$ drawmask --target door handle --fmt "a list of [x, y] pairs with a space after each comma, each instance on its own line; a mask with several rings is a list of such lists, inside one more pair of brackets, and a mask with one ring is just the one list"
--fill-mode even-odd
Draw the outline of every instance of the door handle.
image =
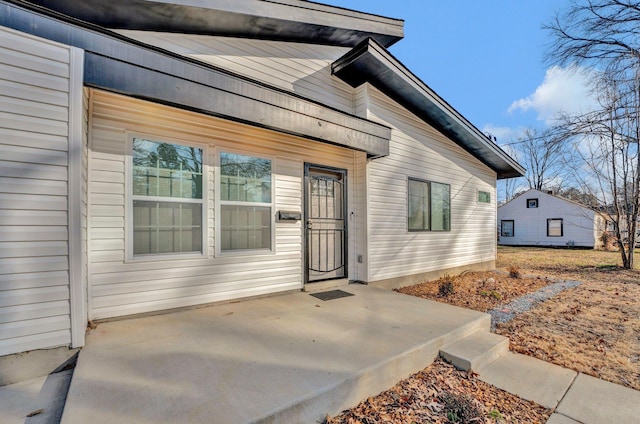
[[313, 221], [310, 219], [308, 219], [306, 225], [308, 230], [312, 229]]

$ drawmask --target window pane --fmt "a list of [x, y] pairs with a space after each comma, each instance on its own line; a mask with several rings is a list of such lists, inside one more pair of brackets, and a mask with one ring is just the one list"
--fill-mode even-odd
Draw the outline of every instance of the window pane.
[[133, 143], [133, 194], [136, 195], [181, 198], [202, 199], [202, 149], [181, 145], [157, 142], [138, 138], [134, 138]]
[[167, 202], [140, 201], [134, 200], [133, 205], [134, 255], [145, 254], [164, 253], [202, 252], [202, 205]]
[[490, 193], [485, 191], [479, 191], [478, 194], [478, 202], [483, 203], [490, 203]]
[[250, 249], [271, 249], [271, 207], [260, 207], [229, 205], [221, 205], [221, 249], [224, 251]]
[[501, 221], [501, 236], [506, 237], [513, 237], [514, 235], [514, 221], [512, 220], [508, 220], [504, 221]]
[[431, 230], [450, 230], [450, 190], [449, 185], [437, 183], [431, 183]]
[[271, 203], [271, 161], [266, 159], [222, 152], [220, 155], [220, 165], [221, 169], [220, 184], [220, 198], [224, 201], [257, 202], [264, 203]]
[[548, 219], [547, 221], [548, 225], [548, 229], [547, 230], [548, 236], [553, 237], [561, 237], [562, 235], [562, 219]]
[[426, 182], [409, 179], [408, 186], [408, 230], [428, 230], [429, 228], [428, 201], [429, 197], [429, 184]]

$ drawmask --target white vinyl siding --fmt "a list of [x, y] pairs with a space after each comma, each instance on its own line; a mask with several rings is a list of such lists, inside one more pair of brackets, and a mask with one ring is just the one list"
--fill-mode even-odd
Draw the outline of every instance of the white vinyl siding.
[[[499, 237], [499, 245], [564, 246], [598, 247], [601, 231], [597, 223], [597, 216], [593, 211], [578, 204], [537, 190], [532, 189], [515, 198], [498, 208], [498, 222], [509, 220], [514, 220], [514, 231], [512, 237]], [[531, 199], [536, 199], [537, 207], [531, 207]]]
[[[369, 281], [371, 282], [495, 260], [496, 215], [495, 205], [477, 204], [477, 190], [489, 192], [494, 200], [496, 174], [460, 147], [404, 109], [374, 88], [368, 85], [359, 89], [356, 104], [368, 106], [368, 118], [393, 127], [389, 156], [371, 161], [368, 165], [368, 197]], [[408, 177], [448, 184], [450, 189], [450, 231], [407, 232], [407, 181]]]
[[[350, 176], [363, 171], [367, 154], [304, 139], [92, 89], [89, 200], [90, 205], [89, 298], [90, 319], [97, 319], [193, 305], [290, 290], [301, 290], [303, 280], [303, 222], [274, 222], [274, 251], [252, 252], [216, 253], [216, 225], [215, 192], [218, 188], [215, 177], [220, 152], [235, 152], [272, 159], [274, 214], [279, 210], [302, 212], [304, 163], [309, 162], [346, 169]], [[202, 258], [155, 260], [126, 260], [125, 255], [126, 230], [125, 213], [125, 163], [129, 159], [126, 140], [133, 134], [207, 146], [208, 157], [203, 161], [207, 191], [206, 200], [208, 211], [207, 256]], [[349, 225], [355, 227], [362, 213], [357, 203], [351, 202], [348, 207], [354, 218]], [[349, 199], [356, 199], [356, 190], [364, 190], [364, 185], [354, 183], [349, 186]], [[355, 257], [355, 238], [349, 243], [349, 257]], [[352, 265], [349, 278], [357, 278], [357, 272]]]
[[322, 103], [326, 105], [353, 114], [353, 88], [331, 75], [331, 63], [351, 50], [346, 47], [342, 47], [260, 40], [255, 40], [197, 35], [121, 30], [120, 34], [189, 57], [211, 64], [215, 66]]
[[[23, 351], [71, 344], [70, 274], [77, 272], [79, 285], [83, 276], [81, 269], [70, 270], [69, 215], [81, 217], [81, 193], [73, 193], [78, 204], [70, 208], [69, 191], [75, 185], [69, 183], [70, 162], [69, 155], [70, 138], [78, 136], [78, 147], [81, 139], [82, 104], [74, 105], [73, 93], [81, 94], [81, 75], [76, 75], [78, 60], [82, 61], [82, 53], [78, 50], [0, 27], [0, 172], [0, 356]], [[78, 233], [77, 251], [81, 255], [81, 234]], [[75, 171], [79, 171], [78, 180], [82, 179], [79, 165]], [[70, 110], [80, 114], [72, 118]], [[87, 322], [80, 322], [84, 331]], [[82, 153], [77, 158], [80, 166]], [[77, 128], [70, 121], [76, 122]]]

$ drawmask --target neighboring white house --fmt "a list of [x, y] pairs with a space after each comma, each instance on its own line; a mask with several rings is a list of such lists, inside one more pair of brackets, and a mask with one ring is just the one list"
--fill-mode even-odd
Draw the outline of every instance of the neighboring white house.
[[387, 287], [404, 285], [460, 269], [491, 269], [495, 263], [496, 179], [523, 175], [523, 169], [386, 50], [403, 37], [403, 21], [309, 2], [297, 1], [227, 0], [155, 2], [144, 0], [72, 0], [61, 2], [0, 0], [0, 341], [0, 355], [59, 346], [83, 346], [87, 321], [296, 290], [327, 280], [340, 285], [356, 280]]
[[601, 233], [605, 230], [606, 220], [601, 214], [579, 204], [557, 196], [534, 189], [531, 189], [498, 207], [498, 228], [500, 245], [541, 246], [569, 246], [599, 248], [601, 244]]

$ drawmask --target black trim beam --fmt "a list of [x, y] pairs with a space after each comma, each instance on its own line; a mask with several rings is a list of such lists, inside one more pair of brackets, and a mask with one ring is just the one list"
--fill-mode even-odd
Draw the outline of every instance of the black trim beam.
[[311, 2], [294, 0], [241, 0], [154, 0], [25, 0], [31, 3], [110, 29], [121, 29], [185, 33], [308, 43], [317, 43], [351, 47], [370, 37], [388, 47], [402, 38], [404, 21]]
[[370, 39], [364, 41], [344, 56], [333, 63], [332, 73], [353, 87], [357, 87], [367, 81], [411, 112], [447, 136], [497, 173], [499, 179], [523, 176], [526, 170], [432, 90], [395, 58], [382, 46], [374, 40]]
[[85, 84], [90, 86], [200, 112], [219, 117], [340, 146], [367, 152], [370, 157], [388, 156], [391, 132], [390, 128], [262, 84], [152, 46], [145, 45], [88, 24], [67, 21], [60, 16], [52, 16], [0, 0], [0, 25], [54, 41], [85, 49]]

